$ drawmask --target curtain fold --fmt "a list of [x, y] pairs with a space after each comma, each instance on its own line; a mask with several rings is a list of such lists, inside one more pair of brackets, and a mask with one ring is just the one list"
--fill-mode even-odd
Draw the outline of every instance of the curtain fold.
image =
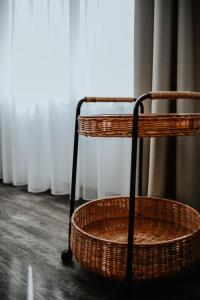
[[[70, 102], [70, 96], [69, 82], [70, 72], [68, 67], [69, 63], [69, 1], [25, 1], [10, 1], [2, 1], [4, 8], [2, 12], [5, 16], [4, 31], [3, 52], [1, 56], [1, 91], [0, 95], [1, 117], [1, 144], [2, 176], [4, 182], [16, 185], [28, 185], [28, 190], [32, 192], [39, 192], [51, 189], [53, 194], [63, 194], [68, 192], [69, 186], [67, 169], [71, 168], [71, 150], [68, 144], [72, 142], [72, 135], [69, 128], [73, 126], [71, 114], [75, 105]], [[63, 136], [68, 138], [67, 143]]]
[[[88, 0], [90, 1], [81, 1], [80, 12], [80, 25], [77, 61], [74, 67], [74, 73], [78, 75], [75, 85], [79, 95], [100, 96], [133, 96], [133, 28], [134, 2], [127, 0], [123, 3], [119, 0], [115, 1], [112, 0], [108, 1], [105, 0], [99, 1]], [[80, 138], [80, 150], [78, 176], [79, 183], [76, 188], [81, 187], [81, 194], [88, 199], [104, 196], [126, 194], [128, 194], [129, 190], [130, 140], [122, 139], [84, 138]], [[127, 113], [132, 111], [132, 105], [128, 104], [83, 104], [82, 114], [117, 113]], [[119, 22], [120, 18], [124, 22]]]
[[[199, 71], [198, 67], [199, 55], [199, 36], [200, 24], [199, 20], [200, 6], [198, 1], [176, 0], [161, 1], [135, 0], [135, 41], [135, 58], [134, 75], [135, 73], [134, 85], [136, 96], [149, 90], [186, 90], [199, 91]], [[200, 153], [199, 149], [200, 141], [199, 135], [194, 137], [162, 138], [154, 138], [146, 142], [144, 174], [144, 188], [143, 192], [152, 195], [174, 198], [187, 203], [200, 210], [200, 203], [199, 199], [200, 191], [199, 179], [200, 173]], [[186, 101], [180, 99], [176, 102], [154, 100], [147, 108], [153, 112], [200, 112], [200, 106], [198, 102], [194, 100]]]

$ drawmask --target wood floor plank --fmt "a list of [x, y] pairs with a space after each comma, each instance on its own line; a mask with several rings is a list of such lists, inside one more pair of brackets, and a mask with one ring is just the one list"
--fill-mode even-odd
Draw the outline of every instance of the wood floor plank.
[[[130, 299], [130, 291], [122, 284], [108, 280], [87, 272], [78, 265], [74, 260], [72, 264], [67, 266], [62, 263], [60, 259], [61, 252], [67, 243], [67, 236], [69, 204], [65, 196], [53, 196], [48, 193], [34, 194], [28, 193], [25, 187], [14, 187], [0, 183], [0, 300], [21, 300], [25, 299], [32, 300], [60, 300], [64, 299], [83, 300], [103, 300]], [[180, 277], [147, 284], [133, 286], [134, 295], [134, 299], [145, 299], [149, 298], [167, 300], [167, 299], [186, 300], [193, 300], [200, 299], [200, 266]]]

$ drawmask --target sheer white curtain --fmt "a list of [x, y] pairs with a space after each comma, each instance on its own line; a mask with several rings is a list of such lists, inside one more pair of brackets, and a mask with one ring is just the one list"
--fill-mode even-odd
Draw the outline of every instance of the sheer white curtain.
[[[126, 0], [104, 0], [96, 1], [91, 0], [87, 1], [81, 1], [80, 14], [80, 33], [77, 69], [76, 75], [81, 64], [82, 74], [80, 74], [80, 82], [84, 82], [83, 86], [78, 83], [77, 89], [82, 86], [82, 94], [86, 95], [109, 96], [133, 96], [133, 31], [134, 1]], [[81, 176], [79, 185], [83, 186], [83, 193], [84, 197], [88, 198], [104, 196], [114, 194], [127, 194], [129, 190], [130, 160], [130, 141], [126, 139], [86, 138], [81, 138], [81, 150], [82, 154], [79, 174]], [[83, 113], [93, 114], [102, 113], [124, 113], [132, 111], [132, 105], [108, 104], [89, 104], [84, 106]]]
[[4, 2], [7, 15], [5, 19], [5, 36], [1, 60], [1, 105], [0, 114], [1, 126], [2, 176], [5, 183], [12, 183], [16, 185], [28, 184], [28, 190], [32, 192], [39, 192], [51, 188], [53, 194], [67, 193], [69, 188], [66, 183], [70, 184], [68, 178], [70, 176], [71, 160], [70, 134], [72, 125], [70, 97], [69, 24], [69, 1], [27, 0], [10, 0]]
[[[134, 1], [130, 0], [11, 0], [2, 0], [4, 15], [2, 19], [2, 45], [0, 55], [1, 69], [0, 73], [1, 79], [0, 123], [1, 127], [1, 175], [5, 183], [12, 183], [16, 185], [28, 185], [28, 190], [32, 192], [39, 192], [51, 189], [52, 194], [65, 194], [70, 192], [71, 167], [75, 108], [77, 100], [85, 95], [106, 96], [133, 96], [133, 29]], [[130, 141], [118, 139], [101, 139], [81, 138], [77, 186], [77, 196], [89, 198], [111, 194], [127, 194], [129, 185], [130, 159]], [[83, 106], [83, 113], [95, 113], [126, 112], [131, 111], [131, 105], [110, 104], [105, 106], [101, 104], [95, 105], [87, 105]]]

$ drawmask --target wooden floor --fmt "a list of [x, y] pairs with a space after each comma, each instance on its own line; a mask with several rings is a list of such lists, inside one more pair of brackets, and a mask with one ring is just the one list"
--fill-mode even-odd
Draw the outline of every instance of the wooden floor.
[[[0, 300], [21, 300], [26, 299], [30, 300], [34, 299], [39, 300], [62, 299], [85, 300], [130, 299], [130, 290], [121, 284], [107, 280], [86, 272], [75, 262], [67, 266], [63, 264], [60, 259], [60, 253], [66, 247], [67, 237], [68, 217], [69, 205], [64, 196], [53, 196], [47, 193], [37, 194], [29, 194], [24, 187], [14, 187], [7, 185], [0, 184]], [[172, 279], [160, 281], [149, 284], [137, 285], [133, 287], [134, 299], [185, 300], [200, 299], [200, 268], [199, 266], [194, 270]]]

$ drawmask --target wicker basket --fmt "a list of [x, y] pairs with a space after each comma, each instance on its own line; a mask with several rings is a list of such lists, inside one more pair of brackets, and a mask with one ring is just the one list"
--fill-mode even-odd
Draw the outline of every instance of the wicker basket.
[[[149, 280], [169, 276], [191, 266], [200, 261], [200, 214], [192, 208], [179, 202], [160, 198], [138, 197], [136, 199], [134, 246], [134, 280], [138, 281]], [[127, 250], [128, 213], [129, 197], [114, 197], [95, 200], [87, 203], [79, 207], [74, 213], [72, 217], [72, 226], [71, 245], [74, 256], [79, 263], [88, 270], [107, 277], [120, 280], [125, 279], [125, 274]]]
[[[194, 135], [200, 133], [200, 113], [182, 114], [176, 114], [171, 113], [169, 114], [147, 114], [139, 116], [139, 130], [138, 135], [141, 137], [146, 137], [173, 136]], [[97, 137], [131, 137], [132, 121], [132, 115], [95, 115], [91, 116], [79, 116], [79, 134], [86, 136]]]

